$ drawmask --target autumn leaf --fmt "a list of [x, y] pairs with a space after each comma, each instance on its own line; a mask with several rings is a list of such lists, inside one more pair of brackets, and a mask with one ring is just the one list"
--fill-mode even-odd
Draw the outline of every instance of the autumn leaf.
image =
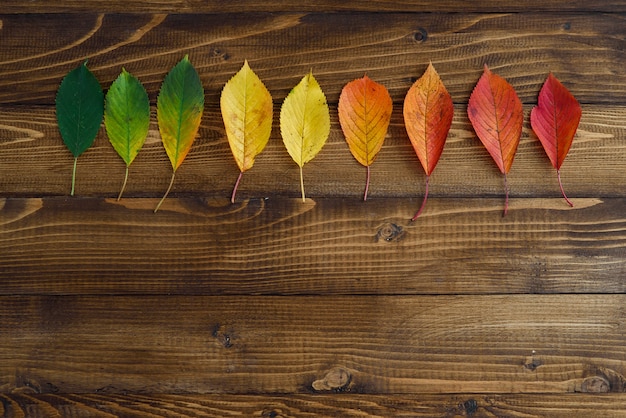
[[370, 166], [374, 161], [383, 144], [390, 121], [392, 110], [392, 101], [387, 89], [382, 85], [365, 76], [350, 82], [343, 87], [339, 100], [338, 109], [339, 122], [352, 154], [356, 160], [367, 168], [366, 184], [364, 195], [364, 201], [367, 197], [370, 177]]
[[239, 168], [240, 172], [232, 193], [231, 202], [234, 203], [237, 188], [244, 172], [252, 167], [256, 157], [265, 147], [268, 142], [271, 133], [272, 119], [272, 98], [269, 92], [257, 75], [251, 70], [246, 59], [242, 68], [225, 85], [222, 92], [220, 101], [221, 111], [230, 147]]
[[120, 200], [126, 185], [129, 172], [129, 167], [144, 144], [149, 129], [150, 117], [150, 106], [147, 92], [137, 78], [133, 76], [123, 68], [121, 73], [108, 90], [105, 103], [104, 120], [107, 133], [110, 143], [126, 164], [126, 169], [124, 181], [118, 197]]
[[156, 213], [171, 189], [174, 181], [176, 171], [182, 163], [193, 143], [199, 128], [204, 107], [204, 90], [197, 72], [186, 55], [166, 76], [157, 98], [157, 119], [163, 145], [170, 160], [173, 170], [171, 181], [165, 194], [154, 210]]
[[423, 75], [414, 83], [407, 93], [404, 103], [404, 119], [407, 132], [413, 147], [426, 173], [425, 195], [421, 206], [411, 220], [414, 221], [420, 215], [424, 208], [427, 200], [429, 179], [442, 153], [449, 130], [451, 126], [454, 111], [452, 99], [431, 62]]
[[504, 177], [505, 198], [504, 215], [508, 212], [508, 187], [506, 175], [510, 170], [521, 135], [523, 118], [523, 111], [521, 102], [514, 89], [506, 80], [490, 71], [485, 64], [483, 73], [470, 96], [468, 107], [468, 116], [477, 135], [496, 163]]
[[71, 190], [71, 195], [74, 196], [77, 158], [93, 144], [101, 125], [104, 109], [104, 95], [101, 87], [96, 77], [87, 67], [87, 62], [85, 62], [67, 74], [62, 81], [56, 96], [56, 113], [58, 125], [63, 141], [74, 157]]
[[281, 135], [287, 151], [300, 168], [300, 181], [303, 201], [305, 201], [305, 195], [303, 177], [303, 165], [315, 157], [324, 145], [330, 133], [330, 115], [325, 95], [311, 72], [294, 87], [285, 99], [281, 107], [280, 120]]
[[539, 93], [538, 105], [531, 110], [530, 118], [532, 130], [536, 133], [557, 173], [557, 178], [562, 195], [569, 205], [573, 206], [572, 202], [567, 198], [562, 185], [560, 174], [560, 168], [570, 148], [581, 118], [582, 111], [578, 102], [570, 92], [559, 81], [551, 72]]

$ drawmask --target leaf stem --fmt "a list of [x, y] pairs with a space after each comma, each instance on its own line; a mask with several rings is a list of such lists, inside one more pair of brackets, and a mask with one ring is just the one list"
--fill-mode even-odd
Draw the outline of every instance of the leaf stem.
[[503, 216], [502, 214], [503, 218], [507, 213], [508, 211], [509, 199], [509, 190], [507, 178], [506, 173], [505, 173], [503, 178], [504, 178], [505, 199], [504, 209]]
[[117, 199], [118, 202], [121, 198], [126, 186], [129, 173], [129, 167], [130, 166], [126, 165], [126, 168], [124, 181], [121, 189]]
[[71, 196], [74, 196], [75, 188], [75, 179], [76, 175], [77, 161], [78, 157], [75, 157], [74, 159], [72, 176], [71, 191]]
[[301, 165], [300, 167], [300, 181], [302, 196], [302, 201], [305, 202], [306, 202], [304, 186], [303, 177], [303, 169]]
[[171, 180], [167, 189], [164, 195], [159, 202], [154, 210], [154, 213], [156, 213], [168, 195], [171, 189], [174, 182], [175, 174], [175, 170], [172, 174]]
[[370, 165], [366, 166], [367, 171], [366, 178], [366, 184], [364, 194], [364, 202], [365, 200], [366, 202], [368, 193], [370, 180]]
[[561, 192], [563, 197], [567, 203], [570, 207], [574, 207], [573, 202], [570, 201], [566, 195], [563, 188], [560, 175], [560, 170], [557, 169], [557, 176], [560, 189]]
[[244, 171], [241, 171], [234, 186], [234, 187], [231, 198], [231, 203], [235, 203], [235, 198], [238, 187], [239, 184], [242, 178], [243, 172]]
[[420, 215], [425, 207], [428, 196], [429, 188], [429, 176], [426, 176], [425, 188], [425, 192], [424, 196], [423, 201], [419, 209], [411, 219], [411, 221], [415, 221]]

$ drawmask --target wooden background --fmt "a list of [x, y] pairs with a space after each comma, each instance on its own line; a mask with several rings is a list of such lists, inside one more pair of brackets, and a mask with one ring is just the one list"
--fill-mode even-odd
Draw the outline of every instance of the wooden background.
[[[439, 1], [322, 1], [307, 6], [300, 1], [184, 1], [2, 0], [0, 7], [0, 414], [6, 417], [225, 416], [287, 417], [426, 416], [626, 416], [626, 3], [620, 0]], [[75, 198], [69, 198], [72, 157], [63, 145], [55, 122], [54, 97], [63, 75], [86, 59], [106, 90], [124, 66], [144, 83], [152, 100], [153, 121], [147, 142], [131, 168], [125, 198], [115, 201], [125, 169], [102, 128], [93, 147], [79, 158]], [[525, 128], [510, 176], [511, 202], [509, 214], [503, 218], [502, 177], [470, 126], [465, 106], [485, 63], [514, 86], [525, 105]], [[227, 144], [218, 104], [222, 86], [239, 69], [246, 58], [274, 97], [274, 126], [269, 145], [242, 179], [236, 204], [228, 202], [238, 171]], [[170, 181], [171, 167], [160, 142], [153, 105], [164, 76], [186, 53], [200, 73], [208, 103], [197, 140], [177, 175], [174, 190], [158, 214], [151, 212]], [[431, 60], [455, 101], [455, 118], [440, 162], [431, 179], [431, 198], [417, 222], [408, 221], [421, 202], [425, 177], [405, 132], [401, 111], [404, 94]], [[395, 104], [388, 138], [373, 167], [369, 201], [361, 201], [366, 171], [350, 155], [338, 124], [336, 106], [342, 85], [365, 74], [388, 87]], [[304, 168], [308, 202], [299, 201], [299, 172], [282, 145], [276, 116], [286, 93], [311, 69], [331, 104], [331, 136], [319, 156]], [[576, 206], [570, 209], [560, 197], [556, 175], [528, 123], [529, 112], [550, 70], [572, 91], [584, 108], [576, 140], [562, 169], [563, 185]]]

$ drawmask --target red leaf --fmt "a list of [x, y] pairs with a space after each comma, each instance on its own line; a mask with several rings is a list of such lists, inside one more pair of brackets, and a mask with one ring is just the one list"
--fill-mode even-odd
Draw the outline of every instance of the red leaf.
[[573, 206], [572, 202], [565, 196], [560, 177], [560, 168], [570, 148], [582, 114], [581, 108], [578, 102], [568, 90], [550, 73], [539, 94], [538, 105], [531, 110], [530, 120], [532, 129], [537, 135], [552, 164], [557, 171], [557, 176], [563, 197], [569, 205]]
[[493, 74], [485, 64], [483, 74], [476, 85], [470, 97], [468, 105], [468, 116], [477, 135], [504, 175], [504, 185], [506, 193], [504, 215], [508, 209], [508, 189], [506, 175], [510, 170], [521, 135], [523, 119], [523, 111], [521, 102], [512, 86], [497, 74]]
[[404, 117], [406, 129], [414, 149], [426, 173], [426, 186], [423, 204], [411, 220], [415, 220], [421, 213], [427, 200], [429, 179], [442, 153], [452, 121], [454, 109], [452, 99], [431, 62], [422, 76], [413, 85], [409, 90], [404, 101]]

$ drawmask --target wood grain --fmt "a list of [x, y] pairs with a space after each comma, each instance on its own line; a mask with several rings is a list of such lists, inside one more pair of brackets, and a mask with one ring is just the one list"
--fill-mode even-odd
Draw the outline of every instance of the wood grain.
[[[626, 416], [626, 191], [626, 65], [626, 3], [616, 0], [442, 1], [375, 0], [303, 2], [299, 0], [210, 2], [197, 0], [69, 1], [0, 0], [0, 377], [0, 417], [155, 417], [159, 416], [352, 417], [436, 416], [511, 417]], [[78, 159], [77, 198], [68, 198], [72, 158], [59, 139], [53, 100], [63, 75], [86, 60], [106, 90], [124, 66], [145, 84], [153, 105], [164, 75], [187, 53], [198, 70], [206, 92], [207, 107], [198, 139], [177, 175], [173, 193], [157, 215], [152, 212], [172, 173], [155, 125], [131, 170], [126, 199], [115, 201], [125, 170], [102, 129], [93, 148]], [[283, 148], [276, 117], [269, 146], [242, 180], [236, 205], [227, 202], [238, 172], [227, 145], [218, 106], [221, 89], [246, 59], [272, 92], [275, 113], [291, 88], [312, 69], [331, 103], [332, 127], [329, 143], [305, 171], [308, 202], [298, 200], [298, 171]], [[502, 217], [502, 178], [466, 120], [467, 101], [485, 63], [514, 86], [525, 104], [525, 120], [549, 71], [554, 73], [583, 105], [583, 120], [562, 172], [564, 186], [576, 206], [570, 209], [560, 197], [554, 172], [527, 121], [509, 180], [512, 198], [509, 215]], [[432, 61], [456, 103], [452, 130], [440, 162], [431, 179], [432, 198], [418, 221], [408, 223], [423, 198], [424, 175], [406, 136], [401, 110], [406, 91]], [[389, 88], [395, 106], [388, 138], [373, 168], [369, 201], [361, 201], [366, 171], [351, 157], [336, 119], [336, 104], [343, 85], [365, 74]]]
[[90, 0], [57, 0], [53, 2], [34, 2], [27, 0], [4, 0], [0, 6], [0, 13], [48, 13], [71, 12], [90, 12], [97, 10], [114, 13], [142, 12], [197, 13], [237, 13], [243, 10], [251, 12], [282, 12], [286, 11], [305, 12], [335, 12], [342, 11], [365, 12], [474, 12], [478, 11], [489, 12], [567, 11], [620, 12], [626, 11], [624, 3], [618, 0], [596, 0], [592, 2], [581, 0], [529, 0], [522, 2], [495, 0], [468, 1], [462, 0], [424, 0], [417, 2], [406, 0], [378, 0], [374, 1], [360, 0], [344, 1], [322, 0], [311, 4], [297, 0], [285, 0], [266, 2], [255, 0], [243, 0], [224, 2], [210, 2], [199, 0], [136, 0], [129, 2], [118, 0], [109, 0], [105, 2]]
[[626, 269], [626, 222], [623, 199], [575, 199], [573, 210], [561, 199], [512, 199], [509, 214], [502, 218], [502, 199], [432, 199], [417, 222], [408, 222], [419, 204], [419, 199], [326, 199], [308, 200], [272, 198], [251, 200], [232, 205], [227, 199], [168, 199], [156, 215], [152, 211], [158, 199], [115, 199], [36, 198], [3, 200], [0, 215], [0, 273], [2, 294], [321, 294], [484, 294], [515, 293], [625, 293], [623, 273]]
[[0, 388], [2, 392], [18, 391], [24, 388], [37, 392], [142, 393], [326, 393], [337, 391], [380, 394], [458, 393], [569, 393], [586, 391], [623, 392], [626, 369], [626, 295], [445, 296], [252, 297], [100, 296], [92, 297], [0, 297], [0, 357]]
[[[73, 157], [65, 147], [59, 134], [53, 109], [46, 107], [6, 107], [0, 108], [0, 196], [22, 197], [55, 195], [69, 196]], [[626, 107], [584, 105], [582, 120], [571, 150], [561, 170], [565, 190], [570, 197], [626, 197]], [[456, 105], [453, 125], [440, 161], [430, 180], [432, 197], [503, 197], [502, 175], [476, 136], [468, 120], [465, 106]], [[178, 171], [173, 190], [174, 194], [219, 197], [229, 197], [239, 171], [228, 145], [220, 112], [214, 105], [205, 111], [199, 134], [187, 158]], [[407, 136], [400, 105], [396, 105], [385, 144], [373, 165], [370, 192], [370, 197], [421, 197], [424, 189], [425, 176]], [[313, 197], [362, 197], [365, 183], [365, 169], [351, 155], [338, 122], [336, 107], [331, 107], [331, 132], [328, 142], [316, 158], [308, 164], [304, 173], [307, 195]], [[298, 168], [284, 148], [278, 127], [278, 110], [276, 106], [273, 131], [267, 148], [257, 158], [254, 167], [245, 174], [239, 188], [238, 199], [300, 195]], [[560, 197], [556, 174], [529, 123], [527, 115], [521, 142], [508, 179], [512, 197]], [[82, 155], [78, 161], [76, 195], [111, 197], [117, 196], [123, 182], [125, 166], [108, 141], [105, 130], [101, 129], [94, 146]], [[171, 177], [171, 166], [163, 148], [153, 113], [151, 128], [145, 145], [132, 165], [125, 197], [161, 197]], [[531, 111], [527, 105], [525, 115]]]
[[175, 395], [132, 394], [44, 394], [16, 393], [8, 395], [0, 395], [0, 414], [7, 417], [27, 416], [31, 418], [66, 417], [99, 417], [194, 416], [221, 418], [235, 416], [270, 418], [293, 417], [316, 418], [321, 417], [344, 418], [370, 416], [375, 417], [453, 417], [462, 416], [485, 417], [521, 417], [525, 418], [542, 417], [570, 418], [576, 416], [624, 417], [625, 394], [590, 394], [531, 394], [490, 395], [476, 394], [438, 395], [423, 394], [407, 397], [392, 395], [329, 394], [260, 396], [256, 395]]
[[312, 70], [331, 103], [335, 103], [344, 84], [365, 74], [386, 86], [396, 102], [401, 101], [412, 83], [432, 61], [455, 102], [465, 104], [485, 64], [512, 83], [524, 103], [535, 103], [539, 89], [550, 71], [554, 72], [582, 103], [624, 104], [626, 95], [626, 69], [623, 65], [626, 21], [620, 14], [510, 13], [488, 14], [457, 13], [377, 14], [358, 13], [186, 14], [20, 14], [0, 16], [3, 46], [0, 50], [0, 104], [53, 104], [55, 93], [63, 76], [86, 59], [106, 89], [124, 67], [144, 83], [153, 100], [167, 71], [187, 53], [199, 72], [207, 93], [207, 103], [217, 103], [222, 87], [247, 59], [253, 69], [266, 84], [275, 101], [280, 102], [303, 75]]

